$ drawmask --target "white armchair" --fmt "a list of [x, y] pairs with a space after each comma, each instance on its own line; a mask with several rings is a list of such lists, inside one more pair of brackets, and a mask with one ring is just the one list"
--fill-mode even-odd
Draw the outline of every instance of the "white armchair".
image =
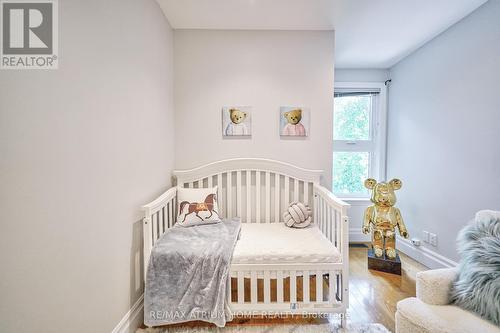
[[455, 268], [439, 269], [426, 271], [418, 273], [416, 279], [416, 297], [408, 298], [398, 302], [396, 316], [396, 333], [496, 333], [500, 333], [500, 328], [472, 313], [450, 304], [448, 297], [452, 282], [455, 278], [456, 272]]

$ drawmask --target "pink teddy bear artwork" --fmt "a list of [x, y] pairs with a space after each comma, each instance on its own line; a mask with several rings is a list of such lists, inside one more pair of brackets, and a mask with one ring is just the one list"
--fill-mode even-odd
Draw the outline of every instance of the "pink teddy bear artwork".
[[302, 109], [297, 108], [290, 111], [282, 113], [286, 121], [286, 125], [282, 128], [281, 135], [284, 136], [307, 136], [306, 130], [305, 126], [301, 123], [302, 117]]

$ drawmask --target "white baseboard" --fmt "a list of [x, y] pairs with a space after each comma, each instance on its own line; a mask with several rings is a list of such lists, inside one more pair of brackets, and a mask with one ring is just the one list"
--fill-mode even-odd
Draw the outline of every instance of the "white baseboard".
[[349, 231], [349, 242], [370, 242], [371, 237], [370, 234], [363, 234], [361, 228], [350, 228]]
[[141, 295], [139, 299], [135, 302], [131, 309], [128, 311], [111, 333], [135, 333], [136, 329], [142, 324], [143, 320], [143, 303], [144, 295]]
[[398, 236], [396, 244], [397, 249], [422, 264], [432, 269], [443, 268], [447, 268], [454, 267], [458, 265], [458, 263], [448, 258], [441, 255], [436, 252], [422, 246], [417, 247], [412, 244], [410, 240], [402, 238]]

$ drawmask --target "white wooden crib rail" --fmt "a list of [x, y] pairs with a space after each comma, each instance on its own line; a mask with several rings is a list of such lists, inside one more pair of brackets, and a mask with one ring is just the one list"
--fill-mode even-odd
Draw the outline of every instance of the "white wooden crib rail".
[[155, 200], [143, 206], [142, 208], [144, 212], [143, 225], [143, 233], [144, 251], [143, 255], [144, 261], [144, 279], [146, 276], [147, 266], [153, 246], [160, 236], [163, 235], [166, 230], [175, 224], [177, 217], [176, 206], [177, 208], [177, 201], [176, 197], [177, 191], [177, 187], [172, 187]]
[[333, 193], [324, 187], [319, 185], [314, 185], [314, 215], [319, 228], [326, 237], [340, 250], [344, 250], [344, 246], [348, 246], [348, 240], [347, 238], [349, 229], [348, 224], [349, 221], [347, 211], [350, 205], [334, 196]]
[[[314, 185], [314, 213], [318, 226], [322, 232], [339, 251], [342, 257], [342, 270], [341, 274], [338, 278], [341, 283], [341, 299], [343, 306], [347, 308], [349, 303], [349, 223], [348, 210], [350, 205], [334, 196], [332, 192], [320, 185]], [[344, 317], [342, 323], [343, 327], [346, 321]]]
[[274, 223], [282, 221], [282, 214], [291, 202], [301, 201], [309, 205], [313, 205], [313, 185], [319, 183], [322, 171], [305, 169], [286, 163], [267, 159], [253, 158], [238, 158], [236, 159], [224, 160], [208, 164], [198, 168], [187, 170], [177, 170], [173, 172], [178, 186], [189, 188], [205, 188], [217, 186], [219, 197], [218, 202], [220, 215], [224, 217], [240, 217], [243, 223]]

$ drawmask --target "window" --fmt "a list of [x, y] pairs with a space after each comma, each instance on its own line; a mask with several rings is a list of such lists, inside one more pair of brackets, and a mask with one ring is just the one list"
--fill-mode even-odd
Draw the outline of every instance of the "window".
[[371, 177], [379, 179], [385, 177], [385, 144], [386, 140], [385, 127], [386, 114], [385, 99], [385, 84], [373, 83], [336, 83], [334, 98], [333, 137], [333, 178], [332, 190], [338, 196], [344, 198], [368, 198], [368, 192], [364, 185], [364, 179]]

